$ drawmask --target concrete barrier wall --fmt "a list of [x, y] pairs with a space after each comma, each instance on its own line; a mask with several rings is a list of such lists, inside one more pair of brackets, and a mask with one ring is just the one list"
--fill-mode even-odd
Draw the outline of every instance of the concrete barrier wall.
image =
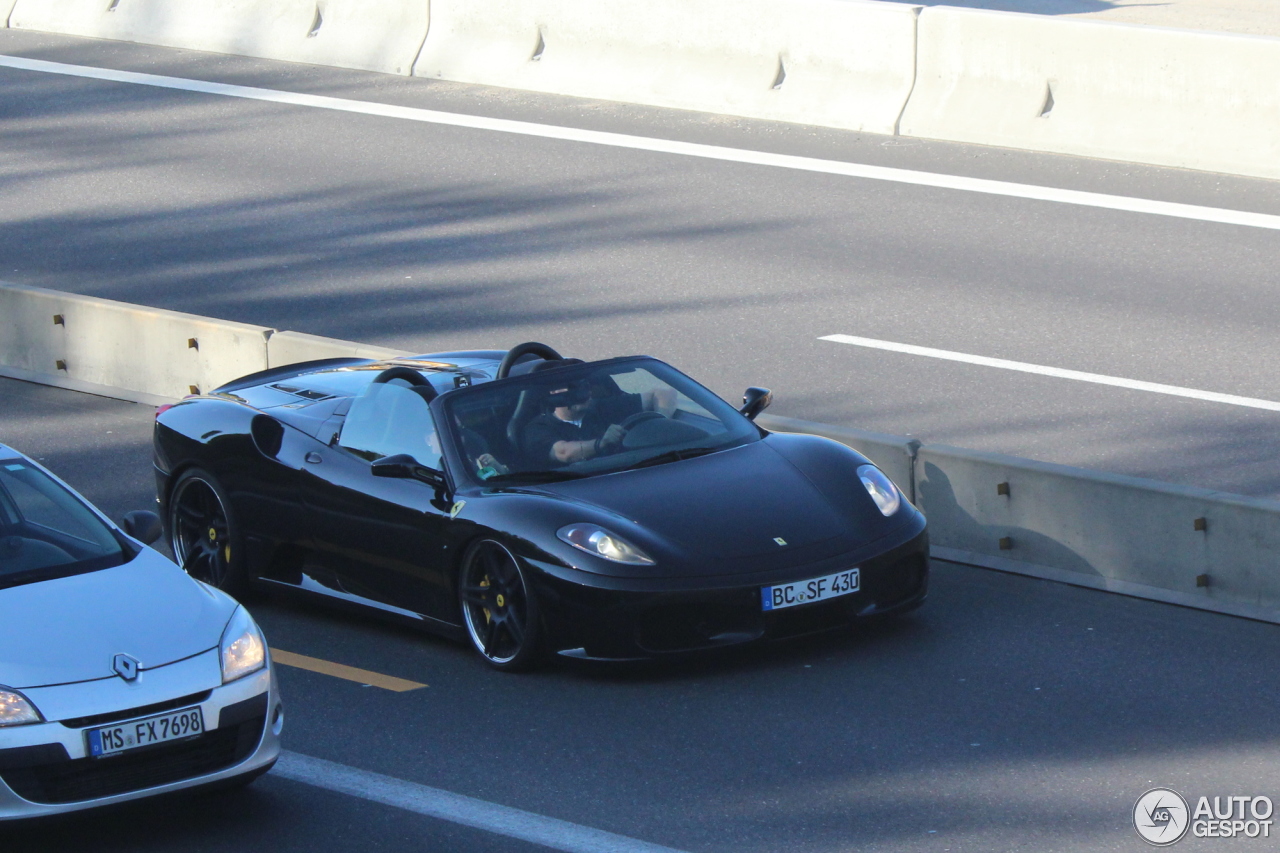
[[414, 70], [415, 76], [892, 134], [913, 83], [916, 6], [858, 0], [581, 0], [432, 0], [432, 26]]
[[1056, 152], [1280, 179], [1280, 39], [1167, 29], [958, 8], [931, 7], [919, 14], [917, 82], [899, 128], [903, 135]]
[[231, 379], [267, 368], [267, 341], [273, 331], [269, 329], [50, 290], [0, 283], [0, 365], [24, 373], [23, 378], [47, 377], [51, 384], [113, 388], [161, 398], [180, 398], [195, 389], [208, 390]]
[[427, 33], [429, 0], [16, 0], [9, 26], [59, 33], [384, 72], [408, 75]]
[[864, 455], [874, 463], [914, 502], [914, 461], [921, 442], [914, 439], [791, 418], [761, 414], [756, 418], [756, 422], [766, 429], [775, 432], [798, 433], [822, 436], [840, 442]]
[[16, 0], [0, 0], [14, 27], [319, 64], [855, 130], [1030, 149], [1280, 179], [1280, 39], [1066, 19], [1047, 16], [857, 0], [430, 0]]
[[939, 445], [923, 445], [917, 454], [915, 474], [918, 503], [929, 519], [934, 556], [1167, 602], [1280, 622], [1280, 502], [1245, 497]]
[[414, 354], [406, 351], [387, 348], [290, 331], [274, 333], [267, 343], [267, 354], [268, 366], [272, 368], [305, 361], [329, 358], [350, 357], [358, 358], [385, 359]]

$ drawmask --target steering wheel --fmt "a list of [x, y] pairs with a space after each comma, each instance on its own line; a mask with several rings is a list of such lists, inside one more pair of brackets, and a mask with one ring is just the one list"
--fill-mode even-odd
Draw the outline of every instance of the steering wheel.
[[650, 410], [646, 410], [634, 414], [626, 418], [619, 426], [629, 431], [639, 424], [651, 420], [665, 417], [662, 413]]
[[420, 372], [406, 366], [393, 366], [383, 371], [373, 380], [373, 384], [383, 384], [393, 380], [400, 379], [406, 381], [412, 386], [426, 386], [430, 384], [426, 378], [422, 376]]
[[503, 358], [495, 375], [495, 379], [502, 379], [507, 377], [511, 370], [520, 359], [526, 355], [536, 355], [547, 360], [561, 360], [562, 356], [555, 350], [549, 346], [538, 342], [526, 342], [511, 348]]

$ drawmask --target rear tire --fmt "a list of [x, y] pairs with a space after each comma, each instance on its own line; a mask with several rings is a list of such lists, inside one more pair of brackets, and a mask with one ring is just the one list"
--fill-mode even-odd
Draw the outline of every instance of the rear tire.
[[225, 492], [214, 476], [197, 468], [186, 471], [175, 483], [170, 497], [168, 523], [169, 541], [175, 560], [191, 576], [238, 598], [248, 590], [248, 575], [242, 538]]
[[512, 672], [526, 670], [534, 666], [543, 656], [543, 633], [536, 595], [517, 559], [505, 546], [493, 540], [486, 539], [475, 543], [468, 550], [462, 562], [458, 586], [459, 603], [468, 638], [474, 650], [491, 666], [499, 670]]

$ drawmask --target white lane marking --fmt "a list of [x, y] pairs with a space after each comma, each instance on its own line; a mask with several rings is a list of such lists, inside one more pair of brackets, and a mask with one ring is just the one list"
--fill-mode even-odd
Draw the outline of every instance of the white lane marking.
[[288, 751], [282, 751], [273, 773], [284, 778], [423, 815], [526, 841], [567, 853], [682, 853], [674, 849], [407, 781]]
[[845, 344], [1035, 374], [1206, 401], [1280, 412], [1280, 403], [1266, 400], [1149, 382], [1020, 362], [848, 335], [836, 334], [822, 337], [818, 339]]
[[1280, 230], [1280, 216], [1217, 208], [869, 165], [549, 125], [242, 86], [68, 64], [0, 55], [0, 67], [217, 95], [390, 118], [700, 158], [979, 193], [1276, 230]]

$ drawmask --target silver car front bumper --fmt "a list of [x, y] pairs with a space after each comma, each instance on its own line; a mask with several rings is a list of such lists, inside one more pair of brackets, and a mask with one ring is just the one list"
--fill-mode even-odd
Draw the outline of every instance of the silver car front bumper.
[[[22, 691], [50, 722], [0, 729], [0, 820], [58, 814], [103, 806], [228, 780], [268, 770], [279, 755], [283, 710], [271, 661], [264, 670], [223, 685], [217, 648], [183, 661], [142, 672], [133, 684], [115, 678]], [[99, 758], [89, 756], [86, 731], [92, 729], [192, 706], [202, 709], [205, 732], [199, 736]]]

